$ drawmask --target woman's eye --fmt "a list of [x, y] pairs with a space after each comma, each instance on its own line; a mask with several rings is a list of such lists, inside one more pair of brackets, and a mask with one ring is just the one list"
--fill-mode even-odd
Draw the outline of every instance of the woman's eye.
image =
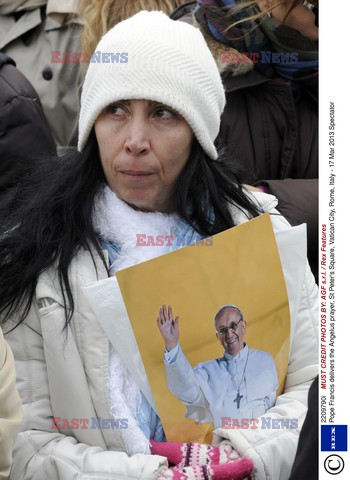
[[113, 114], [111, 115], [120, 116], [126, 113], [125, 109], [122, 105], [118, 104], [114, 104], [116, 105], [111, 105], [107, 107], [107, 112]]
[[175, 115], [173, 111], [169, 109], [165, 108], [158, 108], [155, 113], [155, 117], [159, 118], [163, 118], [165, 119], [169, 118], [173, 118]]

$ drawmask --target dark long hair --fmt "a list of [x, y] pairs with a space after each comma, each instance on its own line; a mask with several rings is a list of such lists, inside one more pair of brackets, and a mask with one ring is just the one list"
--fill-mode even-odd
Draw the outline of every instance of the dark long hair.
[[[96, 137], [93, 131], [82, 153], [77, 152], [58, 158], [47, 159], [39, 164], [30, 177], [19, 183], [12, 195], [0, 208], [0, 317], [2, 325], [11, 317], [16, 315], [16, 326], [24, 320], [28, 313], [35, 294], [35, 289], [40, 274], [54, 264], [57, 269], [59, 282], [63, 297], [67, 324], [72, 319], [74, 304], [68, 270], [70, 263], [79, 249], [88, 250], [92, 257], [95, 249], [105, 264], [98, 236], [93, 229], [92, 216], [95, 196], [106, 182], [100, 161]], [[231, 204], [242, 210], [250, 218], [257, 216], [260, 212], [241, 188], [233, 159], [227, 159], [222, 153], [216, 161], [211, 160], [195, 139], [189, 159], [177, 182], [173, 200], [174, 210], [197, 231], [204, 236], [214, 235], [235, 225], [227, 205]]]

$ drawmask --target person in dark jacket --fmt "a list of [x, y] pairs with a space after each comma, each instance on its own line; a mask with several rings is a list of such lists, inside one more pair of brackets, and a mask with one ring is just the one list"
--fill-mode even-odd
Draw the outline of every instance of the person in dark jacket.
[[75, 151], [78, 137], [78, 120], [79, 102], [84, 75], [79, 60], [84, 61], [84, 54], [81, 50], [81, 42], [82, 22], [78, 14], [78, 0], [0, 0], [0, 50], [12, 58], [16, 63], [18, 69], [26, 76], [37, 92], [52, 133], [59, 156], [71, 150]]
[[47, 121], [42, 109], [38, 95], [26, 77], [16, 68], [15, 63], [11, 58], [0, 52], [0, 201], [9, 189], [15, 185], [17, 176], [23, 168], [28, 168], [40, 157], [56, 153], [56, 147]]
[[257, 186], [267, 193], [271, 193], [279, 199], [279, 210], [293, 226], [306, 222], [308, 226], [308, 257], [313, 273], [317, 279], [318, 261], [318, 239], [317, 234], [318, 208], [318, 45], [315, 37], [317, 33], [317, 18], [310, 4], [304, 6], [302, 0], [264, 1], [251, 2], [232, 0], [196, 0], [181, 6], [172, 14], [172, 18], [193, 22], [199, 26], [217, 63], [223, 79], [226, 95], [226, 105], [222, 118], [219, 138], [240, 165], [240, 180], [244, 183]]
[[290, 480], [318, 480], [319, 476], [319, 399], [319, 395], [318, 391], [319, 387], [319, 377], [317, 376], [311, 385], [308, 397], [308, 409], [306, 417], [300, 433], [296, 456], [293, 465]]

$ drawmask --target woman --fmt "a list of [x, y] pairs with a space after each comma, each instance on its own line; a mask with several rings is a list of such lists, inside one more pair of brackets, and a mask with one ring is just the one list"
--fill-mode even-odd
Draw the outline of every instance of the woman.
[[[245, 168], [243, 181], [252, 182], [263, 179], [280, 180], [288, 178], [297, 179], [312, 179], [318, 177], [318, 149], [317, 136], [318, 114], [318, 42], [317, 9], [309, 10], [314, 5], [302, 0], [197, 0], [194, 15], [216, 59], [224, 80], [227, 104], [222, 119], [221, 134], [228, 142], [232, 151], [239, 151]], [[244, 117], [239, 120], [234, 113], [238, 108]], [[237, 147], [238, 134], [242, 143]], [[241, 107], [242, 101], [246, 103], [245, 110]]]
[[[22, 186], [14, 200], [0, 240], [0, 273], [1, 317], [7, 329], [14, 328], [8, 336], [16, 358], [18, 383], [26, 417], [14, 448], [13, 479], [22, 479], [128, 478], [244, 478], [251, 473], [251, 460], [231, 461], [248, 453], [254, 462], [257, 478], [287, 478], [296, 446], [296, 435], [283, 433], [277, 441], [273, 431], [244, 436], [237, 432], [217, 431], [218, 440], [227, 437], [220, 447], [209, 447], [202, 467], [193, 459], [191, 467], [177, 455], [186, 447], [164, 443], [169, 461], [179, 465], [178, 469], [163, 472], [167, 462], [163, 456], [149, 454], [148, 439], [159, 440], [162, 434], [159, 420], [114, 351], [81, 291], [81, 286], [106, 277], [127, 262], [136, 264], [139, 247], [129, 244], [130, 232], [136, 233], [141, 220], [160, 233], [178, 233], [189, 242], [212, 235], [258, 215], [262, 211], [274, 211], [275, 199], [260, 193], [261, 202], [247, 195], [235, 178], [233, 164], [219, 157], [214, 143], [225, 101], [221, 80], [213, 59], [200, 32], [187, 24], [173, 21], [160, 12], [142, 12], [116, 26], [101, 39], [97, 49], [108, 55], [124, 52], [128, 54], [128, 62], [91, 63], [84, 82], [79, 127], [79, 153], [45, 163], [39, 172]], [[292, 326], [290, 369], [285, 391], [275, 415], [304, 416], [309, 384], [317, 369], [317, 346], [313, 326], [317, 317], [317, 293], [311, 274], [307, 271], [296, 324]], [[289, 455], [276, 465], [270, 460], [277, 447]], [[288, 223], [276, 214], [272, 219], [276, 230], [288, 228]], [[128, 429], [107, 427], [127, 417], [128, 421]], [[160, 452], [157, 443], [153, 443], [152, 453]], [[94, 428], [88, 426], [89, 419], [94, 419]]]

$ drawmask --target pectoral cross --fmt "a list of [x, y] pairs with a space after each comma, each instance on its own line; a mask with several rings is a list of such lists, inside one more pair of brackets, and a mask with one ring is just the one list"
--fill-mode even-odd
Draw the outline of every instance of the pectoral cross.
[[240, 402], [243, 397], [243, 395], [240, 395], [240, 393], [238, 390], [236, 398], [235, 397], [234, 402], [238, 403], [237, 404], [237, 409], [241, 408], [240, 407]]

